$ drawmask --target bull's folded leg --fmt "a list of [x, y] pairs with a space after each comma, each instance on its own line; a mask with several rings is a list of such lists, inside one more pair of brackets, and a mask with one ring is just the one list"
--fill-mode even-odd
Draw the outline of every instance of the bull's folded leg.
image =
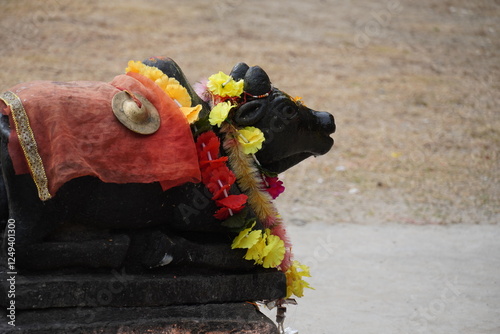
[[141, 270], [135, 265], [139, 264], [145, 269], [167, 265], [177, 265], [187, 267], [202, 267], [221, 270], [250, 270], [254, 268], [253, 263], [243, 259], [244, 254], [244, 250], [232, 250], [229, 243], [197, 243], [189, 241], [181, 237], [173, 235], [167, 235], [159, 230], [135, 233], [132, 237], [131, 245], [126, 262], [129, 270]]
[[30, 269], [41, 270], [75, 267], [106, 268], [119, 268], [123, 263], [126, 256], [130, 241], [129, 237], [125, 235], [116, 235], [110, 238], [95, 240], [89, 240], [74, 242], [48, 242], [31, 245], [23, 249], [23, 265]]
[[231, 249], [230, 243], [209, 243], [199, 244], [180, 237], [171, 238], [175, 244], [172, 264], [190, 264], [196, 266], [202, 266], [224, 270], [250, 270], [255, 268], [253, 262], [243, 259], [246, 250], [240, 249]]
[[172, 258], [171, 256], [173, 245], [172, 241], [164, 234], [162, 232], [154, 230], [147, 230], [143, 231], [137, 231], [131, 235], [131, 242], [126, 261], [126, 266], [129, 271], [140, 271], [143, 269], [148, 269], [170, 263]]

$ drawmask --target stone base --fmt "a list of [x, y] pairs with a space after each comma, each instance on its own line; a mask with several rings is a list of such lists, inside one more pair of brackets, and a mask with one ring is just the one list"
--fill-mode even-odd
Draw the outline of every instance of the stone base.
[[[247, 303], [232, 303], [228, 304], [215, 304], [184, 306], [115, 308], [111, 307], [29, 310], [17, 311], [14, 328], [2, 321], [0, 325], [0, 332], [7, 334], [21, 333], [40, 334], [96, 334], [126, 333], [141, 334], [145, 333], [156, 334], [199, 334], [203, 333], [218, 334], [228, 333], [257, 334], [278, 334], [278, 330], [272, 321], [259, 312], [254, 305]], [[8, 319], [3, 309], [0, 314], [3, 319]]]
[[54, 334], [79, 333], [83, 334], [132, 333], [170, 333], [174, 334], [203, 333], [241, 333], [278, 334], [277, 329], [273, 322], [257, 310], [250, 302], [261, 300], [273, 300], [283, 298], [286, 292], [286, 281], [284, 273], [274, 270], [260, 270], [253, 272], [237, 274], [197, 274], [189, 273], [179, 274], [157, 271], [153, 273], [130, 275], [122, 271], [84, 273], [16, 274], [3, 269], [0, 273], [0, 333], [21, 333]]
[[[272, 300], [283, 298], [286, 293], [286, 279], [284, 273], [274, 270], [264, 270], [250, 273], [217, 275], [213, 274], [197, 275], [177, 275], [162, 273], [135, 275], [130, 275], [123, 272], [115, 271], [108, 273], [81, 274], [15, 275], [14, 286], [10, 285], [8, 272], [0, 272], [0, 304], [2, 308], [8, 306], [13, 299], [17, 310], [52, 308], [79, 307], [155, 307], [175, 305], [245, 302], [245, 301]], [[8, 298], [10, 289], [15, 291], [15, 298]]]

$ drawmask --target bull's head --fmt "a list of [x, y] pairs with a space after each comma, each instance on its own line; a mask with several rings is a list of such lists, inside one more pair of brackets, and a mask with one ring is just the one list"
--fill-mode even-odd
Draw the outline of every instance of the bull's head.
[[[280, 173], [295, 165], [308, 157], [322, 155], [328, 152], [333, 144], [333, 139], [328, 136], [335, 131], [335, 124], [333, 116], [326, 112], [319, 112], [311, 109], [278, 89], [273, 87], [267, 74], [258, 66], [250, 67], [243, 63], [238, 63], [230, 73], [235, 80], [244, 79], [244, 96], [245, 101], [236, 111], [233, 121], [241, 126], [255, 126], [263, 132], [266, 139], [262, 148], [255, 154], [263, 167], [271, 172]], [[208, 108], [192, 89], [180, 68], [172, 59], [164, 57], [154, 57], [143, 61], [147, 65], [157, 67], [169, 76], [173, 76], [185, 86], [194, 100], [194, 104], [201, 104]]]
[[253, 126], [259, 128], [264, 134], [266, 139], [261, 150], [257, 152], [256, 156], [264, 168], [275, 173], [280, 173], [311, 156], [323, 155], [329, 151], [333, 145], [333, 140], [329, 135], [335, 132], [335, 124], [333, 116], [326, 112], [319, 112], [311, 109], [278, 89], [273, 87], [267, 74], [259, 66], [251, 67], [243, 63], [239, 63], [233, 68], [231, 75], [235, 80], [244, 79], [244, 89], [247, 101], [239, 107], [234, 116], [234, 122], [241, 126]]

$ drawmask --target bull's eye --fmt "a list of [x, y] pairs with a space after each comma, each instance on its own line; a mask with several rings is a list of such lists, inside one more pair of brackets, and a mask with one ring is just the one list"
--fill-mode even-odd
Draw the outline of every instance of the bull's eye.
[[281, 100], [277, 105], [276, 110], [280, 111], [279, 112], [280, 118], [288, 120], [290, 120], [298, 116], [298, 106], [292, 101], [288, 99], [284, 99], [286, 100]]
[[289, 120], [297, 117], [299, 108], [295, 105], [287, 105], [283, 110], [283, 116], [284, 118]]

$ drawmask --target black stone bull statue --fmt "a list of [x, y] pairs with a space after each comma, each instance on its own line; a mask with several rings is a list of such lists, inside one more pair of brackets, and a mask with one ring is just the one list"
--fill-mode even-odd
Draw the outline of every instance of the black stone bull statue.
[[[157, 183], [106, 183], [93, 176], [77, 177], [65, 183], [53, 198], [43, 202], [38, 196], [36, 187], [30, 174], [16, 175], [8, 149], [10, 135], [9, 116], [2, 115], [0, 122], [0, 144], [1, 164], [0, 187], [0, 217], [4, 224], [8, 221], [15, 224], [16, 266], [23, 271], [75, 267], [98, 268], [117, 268], [124, 267], [138, 271], [167, 264], [175, 265], [185, 263], [228, 269], [253, 267], [252, 262], [243, 260], [240, 252], [231, 250], [229, 246], [234, 235], [213, 216], [217, 206], [210, 199], [211, 195], [202, 183], [188, 183], [165, 190]], [[266, 73], [258, 67], [250, 67], [240, 62], [230, 74], [234, 79], [244, 79], [246, 92], [251, 92], [246, 102], [235, 111], [234, 124], [241, 126], [252, 126], [261, 129], [267, 139], [256, 155], [263, 168], [279, 174], [308, 157], [322, 155], [329, 151], [334, 141], [329, 135], [335, 131], [334, 119], [330, 113], [313, 111], [278, 89], [273, 87]], [[175, 62], [168, 58], [152, 59], [143, 62], [148, 65], [156, 67], [169, 76], [177, 79], [189, 92], [194, 102], [203, 105], [202, 115], [208, 111], [208, 105], [198, 97]], [[252, 97], [268, 91], [268, 96], [257, 98]], [[231, 193], [239, 193], [236, 183], [231, 189]], [[4, 251], [7, 246], [4, 238]]]

